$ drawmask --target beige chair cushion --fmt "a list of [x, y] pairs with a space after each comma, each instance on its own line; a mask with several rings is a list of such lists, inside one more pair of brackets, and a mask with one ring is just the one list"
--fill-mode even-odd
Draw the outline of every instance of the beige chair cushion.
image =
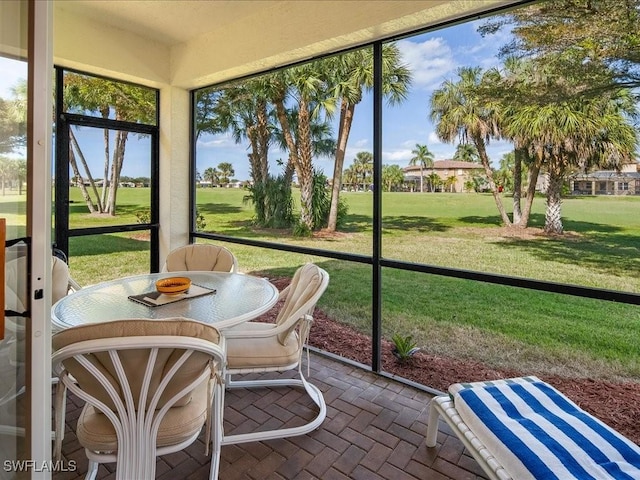
[[[286, 321], [291, 324], [290, 328], [282, 332], [278, 335], [278, 339], [283, 346], [291, 339], [290, 333], [295, 329], [297, 322], [303, 314], [310, 312], [304, 311], [301, 316], [292, 317], [292, 314], [305, 305], [318, 291], [323, 279], [321, 270], [314, 264], [308, 263], [297, 270], [289, 286], [289, 291], [284, 304], [278, 314], [275, 322], [279, 325]], [[315, 304], [309, 306], [309, 310], [313, 309]]]
[[53, 256], [52, 259], [52, 303], [55, 303], [59, 300], [67, 295], [69, 290], [69, 270], [68, 266], [64, 261], [57, 257]]
[[[198, 322], [184, 319], [150, 320], [134, 319], [83, 325], [63, 330], [53, 336], [53, 349], [57, 350], [67, 345], [86, 340], [105, 338], [155, 335], [174, 335], [195, 337], [218, 343], [220, 334], [214, 327]], [[204, 353], [194, 352], [177, 373], [160, 397], [160, 406], [200, 374], [210, 357]], [[138, 400], [149, 353], [149, 349], [132, 349], [119, 352], [136, 404]], [[115, 410], [115, 405], [99, 381], [76, 362], [72, 357], [64, 361], [66, 368], [77, 381], [81, 388], [90, 392], [97, 398], [111, 408]], [[169, 370], [182, 354], [183, 350], [162, 349], [158, 354], [153, 371], [146, 406], [148, 405], [165, 372]], [[107, 352], [98, 352], [89, 357], [115, 388], [119, 390], [116, 371]], [[191, 395], [186, 395], [173, 405], [178, 408], [189, 403]]]
[[[192, 400], [185, 406], [178, 408], [170, 408], [160, 424], [157, 440], [157, 447], [177, 444], [188, 439], [193, 435], [200, 431], [205, 422], [208, 408], [207, 401], [207, 382], [205, 381], [192, 392]], [[86, 403], [78, 420], [77, 431], [78, 440], [83, 447], [93, 451], [110, 452], [117, 452], [117, 439], [116, 432], [110, 420], [103, 414]]]
[[5, 310], [10, 310], [21, 313], [25, 311], [26, 309], [21, 298], [14, 291], [8, 283], [5, 286]]
[[204, 244], [194, 244], [177, 248], [168, 254], [166, 261], [164, 271], [213, 271], [230, 272], [234, 270], [235, 266], [235, 257], [226, 247]]
[[[28, 295], [27, 290], [27, 257], [18, 257], [5, 263], [5, 302], [6, 308], [20, 312], [26, 310], [27, 300]], [[67, 264], [62, 260], [52, 255], [52, 303], [56, 302], [60, 299], [67, 295], [69, 288], [69, 270]], [[17, 287], [18, 291], [13, 290]]]
[[27, 256], [23, 256], [5, 262], [5, 309], [9, 309], [17, 312], [21, 312], [25, 311], [28, 304], [27, 279]]
[[[257, 368], [268, 368], [289, 366], [298, 362], [299, 358], [298, 340], [295, 332], [293, 332], [290, 339], [284, 346], [275, 335], [263, 338], [253, 337], [231, 338], [227, 339], [226, 347], [227, 349], [227, 364], [229, 369]], [[264, 324], [248, 322], [245, 327], [249, 330], [274, 328], [273, 324]]]

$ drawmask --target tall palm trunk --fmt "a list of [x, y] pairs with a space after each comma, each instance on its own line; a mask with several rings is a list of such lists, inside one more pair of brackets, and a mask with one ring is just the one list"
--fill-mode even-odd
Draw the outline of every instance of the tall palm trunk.
[[561, 170], [555, 166], [549, 169], [548, 176], [549, 176], [548, 181], [546, 201], [545, 222], [544, 230], [546, 233], [557, 234], [563, 234], [563, 228], [561, 216], [561, 191], [563, 183], [563, 176]]
[[269, 140], [270, 134], [268, 130], [268, 121], [265, 101], [261, 101], [257, 103], [256, 112], [257, 123], [247, 126], [246, 130], [251, 146], [252, 152], [249, 156], [251, 167], [251, 173], [254, 183], [262, 183], [266, 182], [268, 175], [268, 156]]
[[109, 130], [105, 128], [103, 131], [104, 147], [104, 157], [105, 157], [103, 173], [103, 183], [101, 191], [100, 205], [107, 205], [107, 197], [108, 183], [107, 181], [109, 173], [109, 163], [110, 147]]
[[532, 206], [535, 196], [536, 187], [540, 169], [540, 165], [539, 161], [534, 161], [531, 165], [528, 172], [527, 185], [527, 189], [524, 207], [522, 211], [520, 223], [519, 222], [518, 226], [525, 229], [528, 225], [528, 223]]
[[312, 203], [313, 197], [313, 185], [312, 148], [310, 122], [311, 121], [308, 102], [303, 97], [299, 101], [300, 107], [298, 115], [298, 134], [299, 148], [298, 165], [296, 171], [300, 185], [301, 195], [301, 213], [300, 222], [310, 230], [314, 228], [313, 219]]
[[[300, 158], [298, 152], [298, 146], [292, 134], [284, 105], [284, 91], [279, 91], [274, 96], [272, 100], [276, 108], [276, 115], [281, 126], [282, 131], [289, 153], [289, 158], [285, 172], [285, 179], [290, 185], [294, 170], [298, 175], [298, 179], [300, 183], [301, 195], [301, 221], [307, 225], [303, 219], [303, 214], [306, 222], [310, 222], [311, 218], [312, 179], [312, 173], [310, 173], [309, 178], [305, 178], [305, 174], [303, 170], [300, 166]], [[299, 119], [300, 125], [303, 119]], [[304, 110], [300, 108], [301, 113]]]
[[337, 227], [337, 221], [340, 191], [342, 186], [342, 173], [346, 151], [347, 142], [351, 127], [355, 108], [355, 104], [351, 104], [347, 99], [343, 98], [341, 103], [340, 114], [337, 149], [335, 159], [333, 177], [331, 202], [328, 221], [327, 230], [331, 232], [335, 231]]
[[118, 131], [116, 135], [114, 150], [113, 161], [111, 167], [111, 174], [109, 180], [109, 186], [108, 205], [106, 213], [108, 213], [112, 216], [116, 216], [116, 200], [119, 180], [123, 166], [124, 161], [126, 143], [128, 136], [128, 132], [124, 131]]
[[77, 151], [81, 162], [93, 191], [96, 197], [98, 205], [97, 209], [100, 214], [103, 210], [103, 205], [100, 201], [100, 197], [97, 190], [94, 179], [91, 175], [90, 171], [73, 131], [69, 128], [69, 134], [71, 145], [69, 152], [70, 157], [69, 160], [75, 175], [80, 179], [80, 186], [83, 197], [91, 213], [96, 213], [96, 208], [85, 185], [84, 184], [83, 177], [79, 172], [74, 151]]
[[293, 181], [293, 177], [295, 172], [295, 164], [290, 154], [284, 170], [284, 178], [285, 184], [287, 187], [291, 187]]
[[[247, 120], [245, 124], [246, 126], [246, 134], [249, 140], [251, 147], [251, 151], [248, 155], [250, 163], [250, 174], [256, 189], [253, 197], [253, 201], [259, 204], [256, 208], [257, 219], [260, 224], [265, 224], [269, 221], [265, 216], [269, 209], [269, 191], [266, 187], [268, 180], [268, 154], [270, 133], [268, 129], [267, 106], [265, 101], [259, 100], [256, 105], [256, 110], [255, 110], [257, 122], [254, 124]], [[256, 192], [263, 192], [262, 196]]]
[[250, 166], [250, 174], [254, 183], [261, 183], [260, 155], [259, 150], [260, 150], [257, 129], [257, 125], [251, 124], [247, 121], [245, 123], [246, 135], [249, 141], [251, 147], [251, 151], [248, 155]]
[[[101, 196], [99, 200], [100, 210], [102, 213], [104, 206], [108, 205], [107, 204], [107, 181], [109, 170], [110, 144], [109, 129], [105, 128], [103, 131], [104, 153], [103, 178], [103, 184], [101, 192]], [[104, 119], [107, 119], [109, 117], [110, 109], [108, 106], [100, 109], [101, 114]]]
[[522, 220], [521, 202], [522, 188], [522, 163], [523, 157], [527, 152], [521, 147], [516, 146], [514, 151], [513, 192], [513, 225], [520, 225]]
[[495, 202], [499, 212], [504, 226], [511, 226], [512, 224], [506, 212], [500, 196], [498, 193], [493, 176], [493, 172], [491, 168], [490, 161], [486, 151], [484, 140], [478, 136], [474, 136], [472, 140], [478, 152], [482, 164]]

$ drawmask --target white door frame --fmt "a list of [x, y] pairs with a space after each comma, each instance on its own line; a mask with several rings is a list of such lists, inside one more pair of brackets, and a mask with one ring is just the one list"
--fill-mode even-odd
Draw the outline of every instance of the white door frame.
[[53, 2], [29, 0], [29, 84], [28, 107], [32, 127], [28, 134], [28, 177], [29, 199], [27, 214], [28, 234], [31, 238], [31, 327], [30, 331], [31, 345], [31, 409], [29, 417], [31, 459], [36, 467], [31, 470], [31, 479], [51, 479], [50, 469], [42, 466], [51, 464], [51, 278], [51, 197], [52, 171], [51, 167], [52, 139], [52, 90], [53, 56], [52, 52]]

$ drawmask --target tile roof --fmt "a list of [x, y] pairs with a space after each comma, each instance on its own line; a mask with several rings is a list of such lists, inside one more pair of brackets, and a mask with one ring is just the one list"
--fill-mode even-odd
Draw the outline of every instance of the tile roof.
[[[475, 170], [479, 170], [484, 169], [482, 165], [477, 163], [467, 162], [448, 159], [450, 160], [438, 160], [433, 162], [433, 166], [426, 169], [427, 170], [434, 170], [457, 169]], [[405, 173], [414, 172], [414, 171], [419, 172], [421, 167], [418, 165], [413, 166], [408, 166], [403, 168]]]

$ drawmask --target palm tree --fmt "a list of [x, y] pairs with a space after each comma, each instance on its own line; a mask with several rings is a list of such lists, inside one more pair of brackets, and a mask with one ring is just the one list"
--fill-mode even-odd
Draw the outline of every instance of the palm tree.
[[453, 158], [455, 160], [467, 162], [472, 163], [479, 163], [479, 156], [476, 148], [472, 144], [468, 143], [459, 143], [456, 148]]
[[431, 105], [431, 118], [436, 124], [436, 133], [441, 140], [451, 143], [460, 138], [463, 143], [471, 140], [477, 151], [495, 202], [504, 225], [511, 226], [511, 221], [507, 215], [493, 178], [493, 173], [489, 158], [486, 151], [486, 146], [491, 138], [498, 138], [500, 134], [499, 128], [500, 120], [498, 105], [487, 101], [478, 94], [483, 78], [480, 67], [469, 68], [465, 67], [458, 70], [459, 81], [455, 82], [448, 80], [432, 94], [430, 101]]
[[[106, 118], [113, 114], [115, 120], [124, 121], [150, 123], [155, 122], [156, 104], [156, 96], [154, 90], [128, 84], [79, 74], [67, 73], [64, 78], [64, 85], [65, 111], [95, 112]], [[116, 199], [119, 182], [124, 162], [126, 146], [129, 131], [118, 129], [115, 133], [113, 151], [111, 156], [111, 150], [109, 130], [105, 129], [103, 134], [104, 144], [104, 150], [103, 187], [101, 195], [97, 200], [97, 204], [103, 213], [116, 214]], [[78, 143], [71, 138], [72, 146], [70, 153], [75, 147], [81, 160], [82, 156]], [[92, 183], [87, 164], [83, 162], [84, 167]], [[74, 174], [78, 175], [77, 168], [74, 168]], [[75, 161], [70, 157], [70, 162]]]
[[266, 181], [268, 174], [268, 152], [273, 136], [275, 117], [273, 106], [268, 102], [271, 85], [269, 76], [267, 75], [237, 83], [222, 90], [209, 89], [199, 92], [196, 104], [197, 125], [196, 136], [206, 132], [214, 135], [228, 131], [232, 134], [236, 143], [241, 143], [243, 139], [248, 139], [251, 150], [248, 156], [251, 168], [250, 173], [254, 184], [262, 183]]
[[219, 174], [218, 170], [214, 167], [210, 167], [204, 170], [204, 180], [210, 182], [212, 186], [218, 183], [219, 181]]
[[[290, 155], [289, 159], [294, 167], [299, 182], [301, 199], [300, 212], [300, 224], [309, 232], [314, 229], [313, 214], [313, 158], [312, 123], [324, 113], [330, 115], [334, 110], [336, 99], [326, 91], [328, 73], [325, 64], [319, 61], [315, 61], [280, 72], [273, 74], [270, 92], [272, 101], [275, 105], [277, 117]], [[297, 127], [294, 131], [288, 118], [285, 103], [287, 97], [294, 101], [298, 113]]]
[[564, 232], [561, 217], [561, 190], [567, 173], [573, 169], [585, 170], [594, 165], [601, 166], [618, 167], [633, 160], [638, 143], [637, 133], [630, 120], [638, 113], [631, 93], [622, 90], [593, 98], [580, 98], [544, 105], [525, 105], [514, 114], [505, 128], [510, 136], [527, 139], [531, 150], [548, 175], [544, 232], [558, 234]]
[[353, 168], [355, 172], [358, 179], [356, 183], [361, 182], [362, 187], [366, 192], [368, 183], [367, 181], [373, 169], [373, 154], [369, 152], [363, 151], [357, 153], [355, 158], [353, 161]]
[[399, 165], [394, 164], [392, 165], [383, 165], [382, 170], [382, 179], [384, 190], [389, 192], [394, 190], [394, 188], [402, 184], [404, 180], [404, 173], [402, 169]]
[[457, 178], [455, 175], [451, 175], [444, 180], [444, 186], [446, 191], [447, 189], [452, 193], [455, 191], [454, 188], [457, 182]]
[[[370, 90], [373, 86], [373, 51], [370, 47], [344, 54], [328, 60], [334, 75], [329, 79], [334, 85], [335, 95], [339, 98], [340, 106], [340, 114], [333, 176], [332, 195], [327, 228], [328, 231], [335, 231], [336, 227], [340, 194], [342, 181], [342, 173], [349, 135], [355, 112], [356, 105], [361, 102], [364, 90]], [[385, 43], [382, 48], [382, 86], [383, 94], [390, 104], [398, 103], [405, 98], [411, 81], [411, 71], [401, 62], [401, 53], [395, 43]]]
[[5, 192], [6, 184], [8, 179], [11, 175], [13, 166], [12, 167], [12, 162], [10, 158], [6, 157], [0, 157], [0, 174], [1, 192], [2, 196], [5, 196]]
[[416, 144], [416, 148], [410, 152], [415, 155], [410, 159], [409, 165], [411, 166], [420, 165], [420, 192], [424, 192], [423, 185], [423, 169], [428, 168], [432, 168], [433, 166], [434, 157], [433, 153], [429, 151], [428, 147], [425, 145]]
[[27, 101], [27, 85], [26, 80], [19, 80], [11, 89], [12, 98], [8, 100], [0, 98], [0, 153], [9, 153], [26, 145]]
[[23, 185], [27, 178], [27, 164], [26, 160], [20, 159], [15, 161], [15, 173], [18, 184], [18, 194], [22, 196], [22, 191]]
[[431, 172], [427, 177], [431, 192], [435, 192], [437, 188], [438, 187], [442, 184], [442, 180], [438, 174], [434, 172]]
[[[515, 158], [515, 153], [512, 151], [504, 154], [500, 160], [498, 169], [495, 174], [495, 178], [497, 182], [504, 187], [505, 190], [514, 191], [514, 182]], [[513, 221], [516, 224], [515, 214]]]
[[357, 186], [358, 179], [358, 175], [353, 165], [344, 170], [342, 178], [343, 178], [343, 185], [348, 185], [354, 188]]
[[[486, 88], [491, 89], [494, 97], [498, 98], [502, 105], [502, 113], [503, 125], [508, 127], [511, 117], [517, 114], [524, 105], [540, 104], [542, 99], [548, 94], [549, 90], [556, 92], [561, 91], [552, 80], [554, 75], [551, 71], [533, 62], [510, 57], [506, 59], [504, 73], [493, 70], [492, 74], [495, 82]], [[535, 195], [535, 190], [540, 169], [540, 165], [529, 153], [528, 139], [515, 136], [510, 136], [504, 131], [509, 129], [504, 127], [502, 133], [505, 138], [510, 138], [514, 146], [512, 171], [513, 169], [513, 224], [522, 228], [527, 228], [530, 213]], [[524, 207], [521, 206], [523, 173], [526, 168], [528, 176]], [[542, 103], [549, 103], [548, 99]]]
[[226, 184], [229, 183], [230, 179], [235, 173], [234, 169], [232, 164], [228, 162], [221, 162], [217, 167], [219, 175], [221, 182]]
[[[333, 128], [330, 122], [325, 118], [319, 116], [313, 118], [310, 125], [312, 148], [314, 157], [330, 157], [335, 155], [336, 147], [336, 143], [333, 137]], [[289, 126], [294, 133], [296, 144], [298, 140], [297, 136], [299, 131], [298, 126], [298, 121], [299, 117], [297, 108], [291, 108], [286, 111]], [[276, 127], [273, 132], [274, 141], [278, 143], [280, 148], [285, 151], [288, 148], [285, 137], [281, 129]], [[290, 186], [292, 182], [295, 169], [290, 157], [285, 166], [284, 180]]]

